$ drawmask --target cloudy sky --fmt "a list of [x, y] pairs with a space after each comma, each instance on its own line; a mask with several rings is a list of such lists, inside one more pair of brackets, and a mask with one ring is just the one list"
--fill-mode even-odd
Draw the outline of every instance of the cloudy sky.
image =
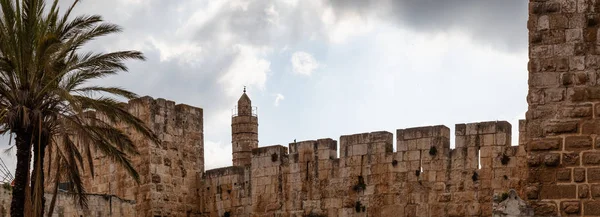
[[132, 49], [143, 51], [147, 58], [146, 62], [129, 62], [130, 72], [97, 82], [125, 87], [139, 94], [163, 98], [203, 108], [206, 164], [207, 169], [231, 165], [231, 111], [246, 85], [254, 106], [258, 106], [260, 147], [321, 138], [339, 139], [340, 135], [383, 130], [393, 132], [397, 129], [420, 126], [443, 124], [453, 129], [455, 123], [502, 120], [509, 120], [517, 131], [517, 119], [522, 119], [526, 110], [527, 74], [527, 1], [517, 0], [498, 1], [494, 0], [275, 0], [84, 0], [74, 13], [101, 14], [107, 21], [123, 26], [124, 33], [98, 39], [86, 48], [101, 51]]

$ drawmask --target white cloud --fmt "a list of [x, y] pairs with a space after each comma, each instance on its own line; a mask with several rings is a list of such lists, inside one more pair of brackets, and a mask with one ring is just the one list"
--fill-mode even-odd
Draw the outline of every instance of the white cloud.
[[293, 54], [291, 58], [291, 61], [294, 73], [309, 76], [313, 73], [313, 71], [319, 68], [319, 64], [315, 58], [310, 54], [305, 52], [299, 51]]
[[264, 12], [267, 17], [266, 20], [267, 22], [277, 26], [279, 23], [279, 12], [276, 10], [274, 5], [270, 5], [269, 7], [265, 8]]
[[202, 59], [202, 48], [195, 43], [187, 41], [181, 42], [171, 42], [163, 40], [158, 40], [151, 36], [149, 36], [148, 39], [160, 52], [160, 61], [163, 62], [168, 61], [172, 59], [177, 59], [180, 64], [185, 63], [190, 64], [199, 63]]
[[285, 99], [284, 95], [283, 95], [279, 93], [277, 94], [276, 95], [276, 96], [274, 104], [277, 108], [278, 105], [279, 107], [280, 101]]
[[204, 145], [205, 163], [205, 170], [207, 170], [229, 166], [232, 164], [232, 148], [230, 144], [225, 144], [220, 141], [216, 141], [206, 140]]
[[346, 14], [343, 18], [336, 16], [336, 13], [334, 12], [334, 8], [329, 7], [324, 9], [321, 16], [321, 20], [324, 26], [324, 30], [327, 38], [330, 42], [335, 43], [342, 43], [346, 42], [349, 38], [371, 32], [373, 28], [371, 24], [367, 22], [366, 17], [361, 17], [359, 14], [351, 13]]
[[[481, 28], [468, 28], [473, 22], [466, 18], [448, 20], [436, 30], [430, 24], [421, 29], [417, 22], [398, 22], [396, 15], [390, 17], [382, 7], [391, 5], [362, 1], [282, 0], [252, 1], [248, 0], [176, 1], [153, 1], [133, 0], [121, 5], [120, 0], [84, 1], [74, 14], [100, 14], [109, 21], [123, 26], [124, 32], [93, 43], [92, 51], [134, 49], [143, 51], [149, 59], [145, 62], [135, 62], [130, 65], [131, 73], [124, 73], [105, 83], [125, 87], [139, 94], [160, 97], [204, 108], [206, 169], [231, 165], [231, 111], [245, 84], [255, 105], [264, 107], [262, 121], [274, 124], [260, 124], [260, 144], [277, 144], [292, 138], [303, 137], [308, 139], [374, 130], [392, 130], [403, 127], [417, 126], [424, 121], [433, 124], [445, 124], [451, 128], [456, 123], [505, 117], [512, 119], [525, 108], [527, 53], [501, 53], [485, 47], [471, 36], [490, 36], [501, 39], [506, 35], [492, 31], [485, 34], [466, 34]], [[300, 108], [307, 111], [297, 117], [299, 107], [273, 112], [285, 97], [267, 93], [270, 88], [293, 95], [293, 104], [322, 104], [320, 109]], [[299, 90], [298, 85], [305, 85], [292, 77], [296, 74], [310, 76], [319, 68], [322, 72], [326, 66], [328, 71], [319, 79], [311, 79], [308, 84], [315, 87]], [[501, 30], [520, 28], [525, 36], [516, 38], [526, 42], [526, 29], [517, 24], [526, 23], [526, 18], [506, 26], [499, 25]], [[390, 98], [402, 101], [413, 101], [420, 105], [412, 107], [390, 104]], [[278, 117], [298, 118], [297, 123], [282, 131], [279, 126], [291, 120]], [[322, 128], [315, 127], [311, 124], [325, 118], [332, 124]], [[525, 45], [507, 40], [499, 44], [508, 43], [527, 51]], [[274, 72], [284, 71], [286, 66], [293, 69], [293, 74], [270, 74]], [[359, 3], [358, 7], [347, 7], [333, 3]], [[346, 117], [354, 113], [369, 114], [350, 119]], [[427, 13], [445, 16], [435, 10]], [[339, 110], [345, 104], [348, 113]], [[9, 166], [14, 173], [14, 159]], [[521, 12], [526, 15], [526, 2]], [[447, 105], [439, 111], [439, 104]], [[0, 140], [0, 148], [7, 143]], [[490, 67], [496, 63], [502, 63], [497, 67]], [[419, 9], [412, 13], [423, 14]], [[393, 3], [406, 1], [383, 1]], [[387, 120], [373, 123], [377, 119]], [[361, 50], [352, 54], [351, 50]], [[306, 97], [296, 97], [299, 93]], [[511, 122], [516, 130], [516, 122]]]
[[256, 87], [259, 89], [264, 89], [267, 78], [267, 74], [270, 70], [270, 62], [262, 57], [267, 51], [268, 49], [262, 49], [247, 45], [238, 44], [234, 46], [235, 56], [231, 64], [219, 80], [220, 83], [224, 85], [225, 93], [229, 96], [238, 96], [240, 93], [240, 89], [244, 86], [249, 86]]
[[250, 1], [240, 0], [233, 0], [231, 1], [230, 2], [230, 8], [235, 10], [236, 9], [242, 10], [243, 11], [247, 11], [250, 3]]

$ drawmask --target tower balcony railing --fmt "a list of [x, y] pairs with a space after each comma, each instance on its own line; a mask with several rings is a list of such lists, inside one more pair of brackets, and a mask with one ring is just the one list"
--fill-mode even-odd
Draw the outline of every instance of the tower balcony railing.
[[[256, 117], [258, 117], [257, 112], [258, 108], [255, 106], [250, 107], [252, 108], [251, 112], [251, 116]], [[238, 107], [236, 106], [231, 110], [232, 112], [232, 117], [236, 117], [239, 116], [238, 111]]]

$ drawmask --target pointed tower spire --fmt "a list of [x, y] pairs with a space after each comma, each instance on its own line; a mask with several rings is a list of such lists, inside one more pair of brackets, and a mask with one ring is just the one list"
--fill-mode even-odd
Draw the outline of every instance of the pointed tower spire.
[[251, 164], [252, 149], [258, 148], [258, 119], [256, 115], [252, 113], [252, 106], [251, 101], [246, 92], [246, 88], [244, 85], [244, 90], [242, 95], [239, 99], [237, 105], [237, 113], [232, 118], [232, 144], [233, 166], [245, 166]]

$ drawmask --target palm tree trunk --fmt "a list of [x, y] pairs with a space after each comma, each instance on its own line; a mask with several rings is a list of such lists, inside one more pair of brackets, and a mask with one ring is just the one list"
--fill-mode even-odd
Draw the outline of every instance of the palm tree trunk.
[[[43, 135], [40, 142], [34, 141], [33, 148], [34, 159], [33, 170], [31, 181], [31, 189], [32, 187], [31, 196], [34, 207], [34, 214], [37, 216], [42, 216], [44, 208], [45, 203], [44, 192], [44, 175], [43, 171], [44, 159], [46, 143], [47, 139]], [[42, 186], [36, 186], [36, 184], [40, 185]]]
[[15, 134], [16, 134], [17, 162], [14, 182], [12, 199], [11, 206], [11, 217], [24, 217], [24, 211], [26, 195], [26, 188], [29, 183], [29, 175], [31, 155], [31, 140], [32, 136], [31, 132], [23, 131], [16, 131]]

